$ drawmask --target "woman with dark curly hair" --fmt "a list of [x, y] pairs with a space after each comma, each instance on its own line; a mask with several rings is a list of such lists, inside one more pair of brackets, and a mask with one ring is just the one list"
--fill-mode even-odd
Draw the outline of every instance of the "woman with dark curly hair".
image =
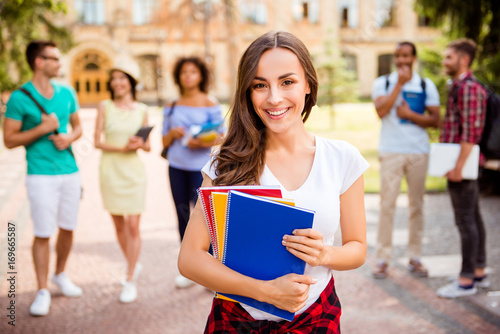
[[[217, 100], [208, 94], [209, 81], [210, 75], [206, 64], [199, 57], [184, 57], [177, 60], [173, 73], [174, 80], [180, 91], [180, 97], [175, 102], [164, 108], [163, 139], [163, 146], [169, 148], [167, 158], [169, 163], [168, 174], [178, 220], [178, 226], [181, 242], [189, 219], [191, 208], [196, 203], [197, 195], [197, 188], [201, 187], [202, 180], [201, 169], [209, 160], [212, 147], [220, 142], [220, 135], [204, 140], [193, 137], [189, 130], [194, 126], [202, 126], [209, 123], [218, 123], [222, 121], [221, 107]], [[194, 283], [179, 274], [175, 280], [176, 287], [183, 288]]]
[[[348, 270], [357, 268], [364, 263], [367, 251], [364, 200], [363, 174], [369, 165], [356, 148], [344, 141], [321, 138], [308, 132], [304, 124], [316, 102], [318, 87], [317, 77], [308, 50], [298, 38], [288, 32], [269, 32], [253, 42], [242, 56], [238, 71], [236, 94], [232, 104], [227, 136], [212, 161], [205, 165], [203, 186], [222, 185], [279, 185], [284, 198], [294, 199], [296, 206], [316, 211], [312, 229], [295, 229], [292, 234], [283, 236], [282, 245], [292, 254], [306, 262], [304, 275], [289, 274], [270, 280], [258, 280], [233, 271], [208, 254], [210, 239], [200, 202], [194, 209], [180, 250], [178, 265], [182, 274], [210, 289], [225, 294], [240, 295], [270, 304], [295, 314], [294, 320], [289, 322], [246, 304], [215, 298], [204, 333], [339, 333], [341, 308], [334, 286], [333, 270]], [[341, 226], [342, 246], [334, 246], [335, 231]]]

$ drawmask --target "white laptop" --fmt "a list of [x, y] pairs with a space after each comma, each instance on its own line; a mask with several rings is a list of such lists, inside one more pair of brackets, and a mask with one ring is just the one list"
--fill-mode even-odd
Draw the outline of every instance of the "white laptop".
[[[454, 168], [460, 152], [461, 147], [460, 144], [448, 143], [432, 143], [430, 146], [428, 173], [429, 176], [445, 177], [446, 173]], [[472, 150], [468, 157], [463, 169], [462, 174], [463, 179], [474, 180], [478, 178], [479, 160], [479, 146], [475, 144]]]

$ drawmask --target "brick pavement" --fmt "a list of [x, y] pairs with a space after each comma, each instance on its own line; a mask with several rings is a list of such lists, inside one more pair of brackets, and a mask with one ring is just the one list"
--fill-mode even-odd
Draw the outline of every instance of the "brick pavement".
[[[166, 175], [166, 162], [159, 157], [160, 146], [159, 139], [153, 142], [152, 153], [141, 154], [146, 166], [148, 178], [147, 202], [141, 225], [142, 247], [140, 261], [144, 267], [138, 283], [138, 298], [135, 303], [124, 305], [117, 300], [122, 287], [119, 282], [125, 271], [125, 265], [115, 237], [112, 222], [102, 207], [98, 186], [98, 168], [100, 153], [92, 147], [94, 110], [82, 110], [81, 114], [85, 135], [75, 146], [84, 186], [84, 197], [81, 203], [79, 226], [75, 234], [74, 246], [66, 272], [85, 290], [82, 298], [72, 299], [61, 296], [53, 285], [48, 286], [53, 295], [50, 316], [36, 318], [29, 316], [28, 308], [36, 293], [35, 278], [31, 260], [32, 230], [24, 185], [23, 148], [0, 153], [0, 172], [10, 171], [11, 183], [0, 181], [0, 236], [5, 237], [7, 220], [13, 220], [18, 224], [16, 292], [16, 328], [9, 327], [6, 308], [10, 300], [7, 296], [8, 286], [5, 274], [5, 242], [2, 242], [1, 256], [0, 313], [0, 333], [202, 333], [213, 294], [199, 285], [181, 291], [174, 288], [173, 279], [177, 273], [176, 262], [179, 245], [174, 210], [169, 193]], [[391, 271], [391, 279], [374, 281], [369, 274], [373, 261], [373, 249], [370, 245], [367, 263], [357, 270], [335, 273], [337, 289], [343, 307], [342, 324], [343, 333], [500, 333], [500, 318], [470, 298], [452, 301], [435, 297], [435, 287], [446, 281], [443, 277], [419, 279], [410, 276], [396, 260]], [[368, 230], [373, 232], [378, 202], [378, 195], [366, 195]], [[445, 202], [445, 195], [426, 195], [426, 206], [439, 209]], [[451, 211], [447, 208], [426, 214], [431, 222], [434, 217], [450, 220]], [[152, 133], [152, 139], [160, 136], [159, 114], [152, 112], [151, 121], [157, 124]], [[498, 210], [499, 199], [489, 199], [486, 206], [491, 211]], [[495, 279], [493, 288], [499, 289], [497, 276], [499, 268], [493, 266], [490, 276]], [[498, 216], [498, 212], [487, 212], [487, 220], [491, 225]], [[456, 245], [448, 249], [436, 248], [435, 252], [456, 253]], [[434, 235], [429, 235], [427, 243], [435, 244]], [[487, 294], [483, 292], [476, 299], [486, 298]], [[52, 253], [51, 268], [56, 262]]]

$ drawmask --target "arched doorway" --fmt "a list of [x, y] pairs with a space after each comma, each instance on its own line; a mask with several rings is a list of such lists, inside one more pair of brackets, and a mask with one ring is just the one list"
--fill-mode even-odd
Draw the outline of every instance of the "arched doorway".
[[111, 67], [111, 62], [109, 58], [101, 52], [94, 50], [86, 50], [75, 57], [72, 68], [73, 85], [76, 91], [80, 105], [95, 105], [100, 101], [110, 97], [107, 84], [109, 77], [109, 73], [108, 72]]

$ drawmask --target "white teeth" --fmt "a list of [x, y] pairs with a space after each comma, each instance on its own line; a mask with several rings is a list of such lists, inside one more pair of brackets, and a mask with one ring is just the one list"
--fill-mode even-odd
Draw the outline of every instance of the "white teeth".
[[276, 111], [272, 112], [268, 110], [266, 112], [271, 115], [274, 116], [278, 116], [283, 114], [288, 111], [289, 108], [286, 108], [279, 111]]

